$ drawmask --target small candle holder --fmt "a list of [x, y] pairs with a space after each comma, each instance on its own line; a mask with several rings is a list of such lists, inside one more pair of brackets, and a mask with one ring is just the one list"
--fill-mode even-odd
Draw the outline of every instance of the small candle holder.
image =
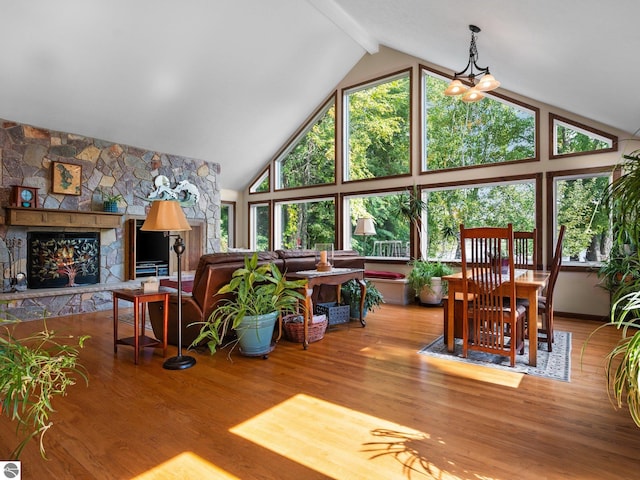
[[331, 271], [333, 267], [334, 253], [334, 248], [332, 243], [319, 243], [315, 245], [316, 255], [316, 269], [321, 272]]

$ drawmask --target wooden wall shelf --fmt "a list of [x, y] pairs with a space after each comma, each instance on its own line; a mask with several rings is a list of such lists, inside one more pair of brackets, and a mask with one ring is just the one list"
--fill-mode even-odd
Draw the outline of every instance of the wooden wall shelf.
[[50, 209], [15, 207], [6, 207], [7, 213], [5, 221], [7, 225], [20, 226], [74, 227], [100, 229], [109, 229], [121, 227], [123, 215], [118, 213], [112, 213], [92, 211], [77, 211]]

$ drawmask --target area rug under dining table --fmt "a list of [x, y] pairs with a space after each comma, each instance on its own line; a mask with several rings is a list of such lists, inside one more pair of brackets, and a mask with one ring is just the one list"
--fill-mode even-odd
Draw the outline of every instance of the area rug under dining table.
[[419, 354], [460, 362], [500, 369], [507, 371], [523, 373], [568, 382], [570, 381], [571, 363], [571, 332], [556, 331], [554, 333], [554, 340], [552, 352], [548, 352], [546, 342], [539, 343], [537, 353], [537, 367], [531, 367], [528, 363], [528, 341], [526, 342], [524, 355], [516, 355], [516, 367], [510, 367], [509, 358], [477, 351], [469, 350], [467, 358], [462, 357], [462, 339], [456, 338], [454, 352], [448, 352], [442, 335], [428, 345], [419, 350]]

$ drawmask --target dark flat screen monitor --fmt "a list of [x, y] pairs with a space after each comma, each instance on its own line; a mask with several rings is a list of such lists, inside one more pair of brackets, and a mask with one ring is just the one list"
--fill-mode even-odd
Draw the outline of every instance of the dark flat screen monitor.
[[165, 236], [164, 232], [146, 231], [139, 230], [144, 221], [139, 219], [136, 223], [136, 264], [147, 263], [169, 263], [169, 236]]

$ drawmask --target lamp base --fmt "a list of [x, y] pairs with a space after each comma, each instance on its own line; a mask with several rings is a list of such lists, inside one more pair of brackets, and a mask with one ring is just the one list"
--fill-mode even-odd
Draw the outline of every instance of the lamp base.
[[170, 370], [180, 370], [189, 368], [195, 365], [196, 361], [193, 357], [189, 356], [177, 355], [179, 356], [172, 357], [166, 360], [163, 364], [163, 368]]

